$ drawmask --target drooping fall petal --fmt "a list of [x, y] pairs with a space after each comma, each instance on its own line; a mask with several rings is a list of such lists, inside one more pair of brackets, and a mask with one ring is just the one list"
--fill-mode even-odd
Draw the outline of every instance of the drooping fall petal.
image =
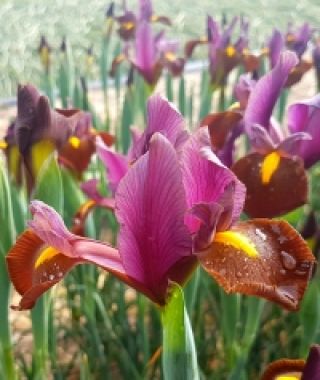
[[276, 221], [264, 219], [257, 219], [236, 224], [230, 231], [217, 232], [211, 245], [207, 250], [198, 253], [198, 257], [203, 267], [224, 289], [228, 293], [237, 292], [264, 297], [290, 310], [297, 310], [314, 268], [315, 259], [307, 245], [300, 235], [285, 221]]
[[167, 273], [181, 259], [191, 255], [191, 238], [184, 224], [184, 214], [186, 207], [186, 203], [178, 158], [173, 146], [163, 135], [157, 133], [151, 138], [149, 151], [135, 162], [119, 185], [116, 195], [116, 216], [120, 225], [120, 229], [118, 241], [119, 249], [127, 274], [145, 284], [155, 295], [160, 303], [164, 303], [168, 282]]
[[296, 360], [288, 359], [281, 359], [274, 362], [269, 365], [263, 374], [261, 380], [270, 380], [287, 379], [316, 380], [320, 379], [320, 345], [313, 345], [310, 349], [308, 357], [306, 361], [301, 359]]
[[297, 157], [287, 157], [281, 156], [276, 152], [272, 152], [266, 155], [258, 153], [252, 153], [239, 160], [233, 165], [232, 169], [240, 181], [245, 184], [247, 191], [247, 195], [244, 210], [250, 217], [273, 217], [281, 215], [293, 210], [307, 202], [308, 192], [308, 181], [302, 160]]

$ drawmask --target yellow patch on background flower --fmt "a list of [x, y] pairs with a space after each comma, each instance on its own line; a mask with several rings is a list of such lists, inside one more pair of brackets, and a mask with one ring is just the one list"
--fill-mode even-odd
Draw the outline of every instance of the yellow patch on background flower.
[[273, 175], [278, 168], [279, 166], [281, 157], [280, 157], [279, 153], [275, 152], [272, 152], [265, 157], [262, 163], [261, 170], [261, 177], [262, 183], [266, 185], [270, 182]]

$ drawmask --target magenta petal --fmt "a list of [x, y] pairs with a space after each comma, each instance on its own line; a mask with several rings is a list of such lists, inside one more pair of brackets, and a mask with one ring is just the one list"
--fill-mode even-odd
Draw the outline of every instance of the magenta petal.
[[261, 153], [266, 154], [273, 150], [275, 147], [275, 145], [272, 140], [267, 130], [261, 126], [257, 124], [255, 124], [251, 126], [251, 131], [249, 137], [250, 137], [250, 141], [255, 150], [259, 151]]
[[143, 76], [150, 84], [154, 82], [153, 74], [154, 68], [156, 61], [156, 52], [154, 39], [151, 26], [149, 22], [143, 20], [138, 23], [136, 34], [136, 42], [135, 47], [136, 55], [135, 59], [133, 63]]
[[73, 257], [73, 250], [70, 241], [74, 236], [66, 227], [60, 215], [51, 207], [41, 201], [34, 200], [30, 204], [30, 210], [33, 216], [33, 220], [28, 222], [28, 227], [34, 231], [39, 237], [49, 245], [54, 247], [65, 254]]
[[310, 134], [303, 132], [297, 132], [292, 134], [286, 138], [278, 145], [277, 149], [288, 154], [292, 156], [297, 155], [299, 155], [301, 147], [303, 143], [312, 140], [312, 138]]
[[222, 214], [224, 210], [220, 204], [214, 202], [212, 203], [196, 203], [190, 211], [190, 213], [193, 217], [197, 218], [200, 223], [200, 226], [194, 241], [194, 249], [196, 253], [208, 247], [213, 240], [213, 236], [217, 228], [218, 223]]
[[240, 107], [243, 111], [246, 107], [248, 102], [248, 100], [250, 94], [253, 90], [256, 83], [256, 81], [252, 79], [251, 80], [251, 76], [248, 72], [248, 74], [242, 74], [239, 79], [234, 88], [234, 94], [240, 104]]
[[[197, 203], [218, 203], [223, 196], [225, 191], [232, 183], [235, 187], [232, 206], [230, 211], [231, 215], [230, 220], [230, 224], [234, 223], [240, 216], [243, 206], [245, 198], [245, 190], [244, 186], [228, 168], [224, 166], [211, 149], [209, 140], [208, 131], [204, 128], [200, 128], [188, 141], [183, 148], [181, 159], [183, 171], [183, 183], [185, 188], [188, 208], [192, 209]], [[194, 233], [198, 231], [200, 226], [199, 221], [187, 214], [186, 219], [186, 223], [191, 232]]]
[[104, 269], [114, 271], [125, 274], [120, 256], [117, 250], [106, 244], [101, 242], [79, 237], [68, 231], [60, 215], [51, 207], [40, 201], [33, 201], [31, 204], [30, 209], [34, 219], [28, 223], [29, 228], [47, 245], [53, 247], [63, 254], [72, 258], [90, 262], [103, 267]]
[[301, 142], [300, 149], [299, 155], [304, 159], [306, 169], [310, 167], [320, 159], [320, 151], [319, 147], [320, 141], [320, 130], [319, 126], [320, 122], [320, 95], [317, 95], [310, 99], [290, 106], [288, 112], [288, 127], [291, 132], [305, 132], [311, 135], [312, 139], [313, 140]]
[[120, 181], [128, 170], [128, 163], [127, 159], [123, 154], [117, 153], [113, 151], [103, 142], [101, 138], [97, 138], [96, 141], [97, 153], [99, 157], [105, 166], [106, 167], [108, 182], [109, 180], [109, 186], [112, 192], [115, 192]]
[[182, 116], [175, 106], [165, 98], [157, 94], [152, 96], [148, 99], [147, 110], [147, 128], [135, 145], [132, 152], [132, 158], [137, 159], [148, 150], [149, 142], [154, 133], [159, 132], [165, 136], [175, 146], [179, 139], [180, 142], [181, 133], [183, 129], [184, 120]]
[[179, 164], [176, 151], [168, 140], [161, 133], [156, 133], [150, 141], [150, 148], [148, 152], [135, 162], [119, 185], [116, 194], [116, 216], [120, 225], [120, 230], [118, 240], [119, 249], [126, 271], [130, 276], [144, 284], [156, 294], [162, 291], [163, 281], [170, 268], [182, 257], [191, 255], [191, 238], [184, 224], [184, 215], [186, 208], [186, 203]]
[[268, 129], [273, 109], [284, 86], [291, 70], [298, 62], [296, 54], [292, 52], [286, 51], [280, 55], [279, 61], [273, 69], [258, 81], [250, 95], [244, 116], [245, 126], [250, 135], [250, 129], [253, 124], [258, 124]]
[[283, 51], [284, 45], [284, 39], [283, 35], [279, 30], [275, 29], [274, 29], [271, 37], [268, 43], [269, 53], [270, 63], [272, 68], [276, 65], [279, 59], [282, 49]]
[[91, 179], [81, 184], [81, 188], [82, 190], [87, 196], [89, 198], [96, 202], [97, 205], [110, 209], [114, 209], [115, 206], [115, 202], [113, 198], [109, 198], [103, 197], [100, 193], [98, 189], [98, 185], [99, 181], [96, 179]]

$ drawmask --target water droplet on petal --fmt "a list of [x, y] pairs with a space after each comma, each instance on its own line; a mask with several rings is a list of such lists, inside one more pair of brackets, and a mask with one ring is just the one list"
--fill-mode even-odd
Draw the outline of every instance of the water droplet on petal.
[[280, 255], [281, 257], [282, 262], [284, 267], [289, 270], [292, 270], [296, 268], [297, 262], [295, 258], [291, 255], [285, 251], [281, 251]]

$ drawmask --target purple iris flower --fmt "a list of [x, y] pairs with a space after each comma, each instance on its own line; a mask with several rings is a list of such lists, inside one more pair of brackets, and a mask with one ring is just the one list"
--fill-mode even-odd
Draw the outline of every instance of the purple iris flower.
[[[183, 285], [198, 263], [228, 292], [239, 292], [264, 297], [292, 310], [297, 309], [308, 282], [315, 260], [305, 242], [285, 221], [256, 220], [238, 223], [245, 197], [245, 187], [229, 169], [225, 167], [211, 150], [208, 131], [202, 127], [186, 139], [181, 133], [181, 116], [160, 98], [155, 96], [149, 104], [149, 129], [141, 135], [132, 151], [133, 161], [115, 188], [115, 215], [120, 227], [116, 249], [106, 243], [78, 236], [67, 230], [61, 217], [50, 207], [39, 201], [32, 202], [30, 209], [33, 216], [26, 231], [22, 234], [7, 256], [8, 270], [17, 291], [23, 296], [17, 309], [32, 308], [39, 296], [62, 279], [74, 266], [83, 263], [92, 263], [108, 271], [162, 307], [166, 302], [171, 280]], [[296, 271], [284, 276], [281, 253], [283, 249], [294, 260]], [[155, 115], [167, 114], [161, 120], [153, 119]], [[291, 281], [289, 290], [288, 283], [289, 276]], [[280, 236], [291, 237], [283, 240]]]

